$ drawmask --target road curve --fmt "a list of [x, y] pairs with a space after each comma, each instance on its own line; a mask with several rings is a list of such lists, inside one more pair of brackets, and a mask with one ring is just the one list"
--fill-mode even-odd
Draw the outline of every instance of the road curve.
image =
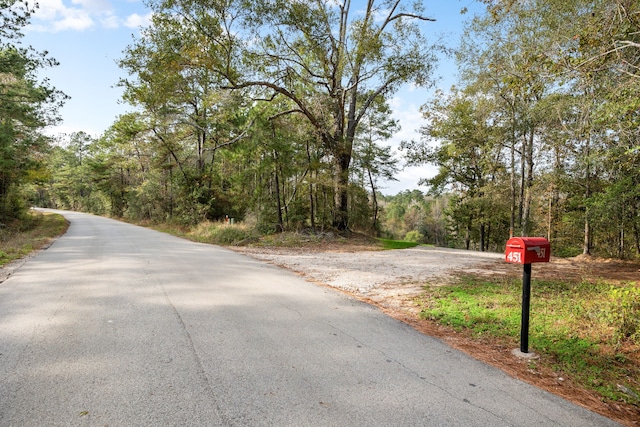
[[28, 261], [0, 285], [0, 426], [492, 426], [613, 426], [618, 424], [513, 378], [405, 325], [382, 314], [374, 308], [331, 289], [314, 285], [291, 273], [216, 246], [199, 244], [117, 221], [78, 213], [62, 212], [72, 224], [67, 233], [47, 249]]

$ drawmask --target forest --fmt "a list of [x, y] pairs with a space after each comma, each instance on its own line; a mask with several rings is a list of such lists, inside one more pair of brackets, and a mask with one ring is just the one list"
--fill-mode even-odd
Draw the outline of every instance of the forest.
[[[176, 223], [186, 226], [229, 218], [250, 224], [259, 233], [345, 231], [483, 251], [502, 251], [509, 236], [539, 236], [549, 238], [554, 256], [594, 255], [627, 259], [640, 258], [640, 0], [484, 0], [486, 13], [468, 17], [463, 37], [454, 52], [424, 34], [431, 20], [422, 1], [382, 0], [365, 2], [309, 0], [149, 0], [153, 21], [123, 52], [118, 64], [129, 76], [119, 82], [131, 112], [118, 117], [100, 137], [77, 133], [47, 138], [41, 130], [60, 119], [58, 111], [67, 96], [37, 77], [42, 70], [56, 65], [55, 59], [20, 44], [21, 32], [33, 11], [26, 2], [2, 1], [0, 36], [0, 224], [18, 220], [31, 205], [83, 211], [141, 222]], [[460, 75], [455, 86], [423, 101], [420, 137], [393, 149], [388, 141], [400, 130], [389, 101], [403, 85], [433, 87], [440, 55], [455, 55]], [[408, 190], [392, 196], [381, 194], [380, 181], [393, 179], [403, 165], [436, 165], [438, 173], [421, 181], [429, 191]]]

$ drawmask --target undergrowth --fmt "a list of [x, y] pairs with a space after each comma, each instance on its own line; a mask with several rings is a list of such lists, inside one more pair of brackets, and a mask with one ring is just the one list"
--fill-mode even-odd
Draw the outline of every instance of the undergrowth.
[[51, 239], [64, 233], [68, 227], [68, 222], [59, 214], [41, 213], [32, 211], [25, 215], [24, 217], [9, 224], [5, 224], [0, 230], [0, 267], [25, 256], [33, 251], [41, 248], [49, 243]]

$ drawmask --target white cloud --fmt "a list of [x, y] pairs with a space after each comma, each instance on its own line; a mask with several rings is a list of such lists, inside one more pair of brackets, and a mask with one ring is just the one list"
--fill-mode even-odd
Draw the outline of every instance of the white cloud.
[[136, 13], [131, 14], [124, 18], [119, 17], [109, 0], [40, 0], [38, 9], [34, 15], [29, 30], [40, 32], [56, 32], [68, 30], [83, 31], [97, 26], [107, 29], [115, 29], [120, 27], [137, 28], [148, 25], [151, 21], [151, 13], [143, 15]]
[[73, 30], [80, 31], [85, 30], [94, 26], [94, 22], [88, 12], [80, 9], [66, 9], [61, 17], [53, 22], [53, 30], [54, 32], [66, 30]]
[[[34, 31], [53, 32], [68, 30], [82, 31], [94, 26], [95, 22], [93, 18], [91, 9], [94, 9], [95, 4], [88, 8], [69, 6], [65, 5], [62, 0], [39, 0], [39, 7], [36, 11], [33, 17], [33, 23], [29, 28]], [[91, 0], [82, 0], [88, 3]]]
[[78, 126], [62, 124], [60, 125], [52, 126], [45, 128], [43, 133], [47, 136], [55, 138], [74, 133], [79, 132], [84, 132], [90, 135], [95, 138], [97, 138], [102, 134], [97, 130], [87, 126]]
[[404, 163], [403, 153], [398, 151], [401, 141], [419, 140], [420, 136], [419, 130], [421, 126], [425, 124], [419, 105], [422, 101], [425, 91], [416, 91], [415, 88], [405, 87], [398, 95], [389, 100], [389, 104], [393, 111], [392, 117], [397, 120], [401, 126], [401, 130], [392, 137], [387, 143], [394, 150], [399, 161], [401, 170], [397, 173], [395, 177], [398, 181], [381, 181], [380, 184], [381, 193], [389, 195], [393, 195], [405, 190], [419, 189], [423, 191], [428, 191], [427, 187], [417, 185], [421, 179], [433, 177], [437, 172], [437, 167], [432, 165], [414, 166], [408, 167]]
[[34, 15], [36, 19], [48, 21], [56, 19], [66, 8], [62, 2], [62, 0], [39, 0], [39, 7], [36, 11]]
[[111, 11], [112, 7], [109, 1], [105, 0], [71, 0], [72, 4], [82, 6], [84, 9], [95, 12], [107, 11]]
[[119, 27], [120, 27], [120, 19], [116, 16], [112, 14], [109, 14], [102, 18], [101, 18], [100, 22], [103, 28], [110, 29], [115, 29]]
[[399, 122], [401, 129], [391, 140], [391, 145], [397, 148], [402, 140], [406, 141], [419, 139], [419, 129], [424, 122], [424, 120], [419, 106], [415, 105], [413, 102], [407, 103], [404, 98], [397, 96], [392, 98], [389, 103], [393, 111], [393, 118]]
[[126, 18], [124, 22], [124, 26], [128, 28], [136, 28], [148, 26], [151, 23], [152, 13], [149, 13], [143, 16], [135, 13]]

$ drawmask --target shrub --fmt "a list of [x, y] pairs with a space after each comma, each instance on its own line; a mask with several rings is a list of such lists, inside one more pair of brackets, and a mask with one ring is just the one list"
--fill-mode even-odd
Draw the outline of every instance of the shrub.
[[251, 237], [251, 233], [247, 231], [244, 227], [239, 227], [228, 225], [226, 226], [221, 226], [217, 228], [215, 233], [213, 236], [213, 243], [224, 245], [231, 245]]
[[413, 242], [421, 242], [424, 238], [425, 236], [417, 230], [413, 230], [408, 232], [405, 236], [404, 240], [406, 241]]
[[189, 232], [189, 236], [193, 239], [200, 242], [224, 245], [232, 245], [249, 238], [253, 237], [255, 233], [252, 229], [243, 224], [236, 224], [216, 223], [208, 221], [205, 221], [200, 223]]
[[640, 287], [632, 283], [625, 287], [612, 287], [609, 293], [610, 302], [608, 307], [604, 311], [604, 316], [614, 329], [613, 339], [615, 344], [619, 344], [623, 341], [628, 339], [637, 344], [640, 344]]

